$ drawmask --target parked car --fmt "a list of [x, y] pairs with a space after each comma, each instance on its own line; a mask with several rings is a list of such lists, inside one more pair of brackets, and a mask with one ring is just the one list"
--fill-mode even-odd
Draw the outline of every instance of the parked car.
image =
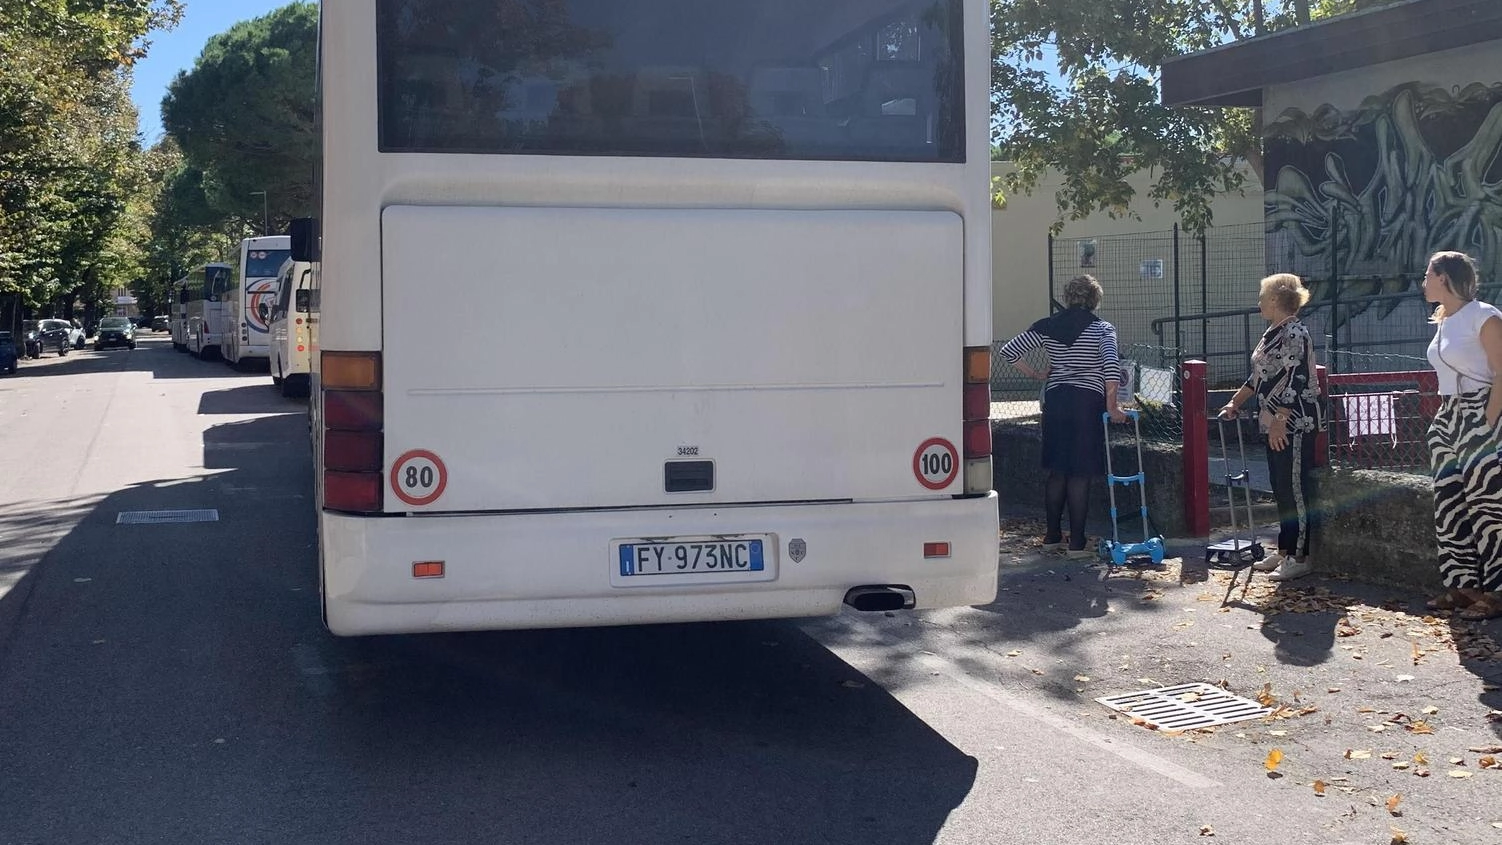
[[67, 321], [59, 319], [24, 320], [22, 326], [25, 337], [24, 342], [27, 357], [40, 358], [44, 350], [54, 350], [59, 356], [66, 355], [73, 342], [73, 326]]
[[170, 331], [170, 318], [166, 315], [159, 315], [152, 318], [151, 326], [152, 332], [166, 332]]
[[69, 336], [69, 341], [73, 349], [83, 349], [86, 345], [89, 333], [77, 319], [70, 321], [63, 321], [68, 324]]
[[0, 372], [7, 374], [13, 374], [17, 371], [19, 352], [11, 332], [7, 331], [0, 331]]
[[123, 317], [105, 317], [100, 322], [97, 335], [94, 342], [94, 350], [101, 350], [107, 347], [124, 346], [130, 349], [134, 349], [136, 345], [135, 334], [135, 326], [129, 318]]

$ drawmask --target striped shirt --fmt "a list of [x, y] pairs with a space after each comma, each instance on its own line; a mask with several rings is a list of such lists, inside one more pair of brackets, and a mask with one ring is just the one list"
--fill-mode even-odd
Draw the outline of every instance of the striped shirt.
[[1031, 328], [1005, 344], [1000, 351], [1001, 357], [1013, 364], [1028, 352], [1042, 348], [1047, 354], [1049, 366], [1047, 387], [1068, 385], [1092, 390], [1104, 396], [1106, 378], [1120, 380], [1116, 330], [1110, 323], [1097, 319], [1085, 328], [1073, 344], [1067, 346]]

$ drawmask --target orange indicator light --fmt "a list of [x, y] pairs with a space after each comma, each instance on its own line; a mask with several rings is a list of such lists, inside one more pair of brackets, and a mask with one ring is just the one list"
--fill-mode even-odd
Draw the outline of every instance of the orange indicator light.
[[424, 578], [440, 578], [444, 577], [445, 571], [445, 562], [441, 561], [423, 561], [413, 563], [413, 577], [421, 579]]

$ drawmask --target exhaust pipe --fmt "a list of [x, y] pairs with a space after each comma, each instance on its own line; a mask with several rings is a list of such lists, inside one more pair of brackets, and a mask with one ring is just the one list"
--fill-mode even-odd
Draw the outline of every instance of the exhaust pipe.
[[844, 596], [844, 603], [858, 611], [884, 611], [905, 610], [915, 608], [916, 596], [912, 588], [902, 585], [866, 585], [852, 588]]

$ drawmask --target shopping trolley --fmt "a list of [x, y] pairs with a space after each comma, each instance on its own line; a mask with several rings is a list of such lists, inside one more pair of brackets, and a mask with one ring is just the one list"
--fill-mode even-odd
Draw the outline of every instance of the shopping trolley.
[[[1145, 489], [1145, 476], [1142, 453], [1142, 439], [1140, 429], [1140, 411], [1128, 410], [1123, 412], [1133, 420], [1136, 441], [1137, 461], [1137, 472], [1132, 475], [1117, 476], [1112, 468], [1110, 427], [1111, 421], [1109, 412], [1102, 414], [1106, 455], [1107, 483], [1112, 525], [1112, 538], [1101, 538], [1098, 550], [1100, 557], [1112, 565], [1126, 565], [1130, 563], [1162, 564], [1165, 556], [1165, 545], [1162, 537], [1151, 531]], [[1139, 488], [1143, 540], [1139, 542], [1123, 542], [1120, 537], [1119, 516], [1115, 493], [1116, 486], [1129, 486], [1134, 484]]]

